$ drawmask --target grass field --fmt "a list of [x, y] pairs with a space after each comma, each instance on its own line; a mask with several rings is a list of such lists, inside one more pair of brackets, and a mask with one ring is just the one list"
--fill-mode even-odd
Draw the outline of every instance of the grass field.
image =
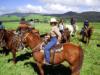
[[[82, 43], [82, 47], [84, 51], [84, 60], [83, 65], [81, 71], [81, 75], [100, 75], [100, 47], [95, 46], [99, 43], [100, 45], [100, 23], [90, 23], [93, 25], [94, 29], [94, 31], [91, 39], [89, 45], [86, 45]], [[12, 55], [10, 52], [10, 54], [6, 56], [2, 54], [0, 54], [0, 75], [37, 75], [37, 73], [34, 68], [35, 68], [34, 63], [34, 61], [32, 57], [29, 56], [31, 55], [24, 53], [22, 52], [24, 51], [20, 51], [18, 52], [17, 53], [17, 58], [19, 58], [19, 60], [17, 64], [15, 65], [11, 62], [13, 61], [8, 62], [9, 59], [12, 59]], [[49, 24], [47, 24], [41, 23], [43, 24], [38, 23], [37, 25], [36, 23], [36, 28], [39, 29], [40, 33], [42, 34], [49, 31], [50, 29], [50, 28]], [[16, 29], [18, 25], [18, 23], [16, 22], [10, 23], [11, 22], [7, 23], [4, 23], [4, 24], [7, 30], [8, 29]], [[72, 42], [76, 44], [78, 44], [80, 42], [77, 37], [72, 37], [71, 39], [71, 43]], [[81, 28], [83, 24], [81, 23], [77, 23], [80, 29], [81, 29]], [[63, 64], [66, 66], [66, 63]], [[61, 74], [56, 74], [59, 75], [63, 75]], [[48, 75], [50, 75], [49, 73]], [[67, 75], [66, 73], [65, 75]], [[51, 71], [52, 73], [52, 70]]]

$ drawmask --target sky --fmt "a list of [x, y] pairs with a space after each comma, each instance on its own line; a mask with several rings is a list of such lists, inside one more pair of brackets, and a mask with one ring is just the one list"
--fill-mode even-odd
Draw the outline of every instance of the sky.
[[16, 12], [25, 13], [39, 13], [54, 14], [60, 14], [65, 13], [69, 11], [79, 12], [92, 11], [96, 11], [100, 12], [100, 0], [0, 0], [0, 15], [10, 13]]

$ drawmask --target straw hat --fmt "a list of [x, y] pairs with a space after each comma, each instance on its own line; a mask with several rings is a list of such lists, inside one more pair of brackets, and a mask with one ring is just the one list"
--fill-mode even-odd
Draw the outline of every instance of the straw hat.
[[56, 18], [52, 18], [51, 17], [50, 22], [57, 22]]

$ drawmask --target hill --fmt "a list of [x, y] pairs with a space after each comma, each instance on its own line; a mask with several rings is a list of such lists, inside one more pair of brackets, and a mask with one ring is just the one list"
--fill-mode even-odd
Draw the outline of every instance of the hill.
[[[46, 20], [47, 17], [48, 19], [48, 15], [50, 19], [50, 16], [61, 17], [63, 17], [65, 19], [70, 19], [71, 16], [72, 18], [72, 16], [78, 19], [76, 20], [79, 21], [84, 21], [85, 19], [89, 19], [89, 21], [96, 22], [100, 22], [100, 12], [92, 11], [84, 12], [80, 13], [69, 11], [71, 12], [67, 12], [62, 14], [46, 14], [32, 13], [15, 13], [5, 14], [0, 16], [0, 20], [6, 20], [8, 16], [8, 20], [9, 19], [13, 16], [17, 18], [14, 19], [13, 17], [11, 20], [13, 19], [14, 20], [19, 20], [20, 17], [26, 17], [27, 18], [28, 16], [28, 20], [31, 16], [31, 18], [35, 18], [40, 19], [41, 17], [41, 20], [44, 20], [44, 16]], [[43, 18], [42, 19], [42, 17], [43, 17]]]

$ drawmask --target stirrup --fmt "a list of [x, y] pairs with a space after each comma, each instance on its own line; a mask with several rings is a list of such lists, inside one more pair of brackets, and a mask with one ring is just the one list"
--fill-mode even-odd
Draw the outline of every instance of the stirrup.
[[46, 65], [52, 65], [50, 63], [46, 62], [46, 60], [45, 60], [42, 62]]

